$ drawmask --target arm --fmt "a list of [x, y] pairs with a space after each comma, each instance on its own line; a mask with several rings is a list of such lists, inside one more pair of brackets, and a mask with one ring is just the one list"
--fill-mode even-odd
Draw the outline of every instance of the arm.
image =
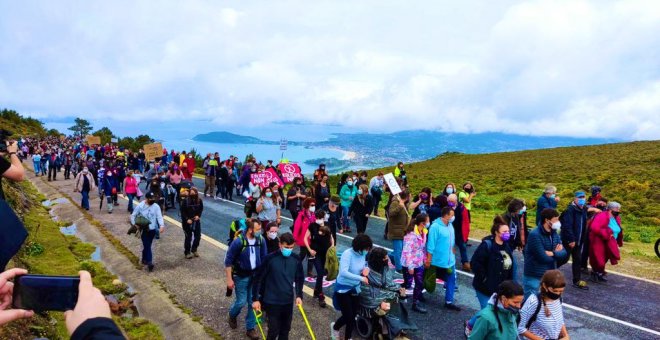
[[[564, 215], [564, 221], [562, 221], [561, 237], [564, 242], [568, 243], [575, 242], [574, 225], [574, 221], [572, 208], [569, 208]], [[564, 228], [564, 222], [566, 225]]]
[[[160, 227], [160, 231], [163, 232], [165, 228], [165, 225], [161, 210], [159, 207], [158, 209], [154, 209], [154, 210], [156, 213], [156, 220], [157, 218], [158, 227]], [[157, 204], [156, 206], [158, 207]]]
[[490, 334], [490, 326], [489, 322], [482, 317], [478, 317], [476, 321], [470, 334], [467, 340], [477, 340], [488, 339]]
[[316, 252], [310, 248], [309, 242], [311, 235], [309, 228], [308, 229], [305, 234], [304, 241], [304, 243], [309, 253], [313, 256], [317, 255], [316, 254]]
[[[4, 173], [0, 174], [4, 177], [10, 179], [14, 181], [23, 181], [25, 178], [25, 171], [19, 158], [16, 154], [17, 150], [16, 141], [7, 146], [7, 150], [9, 154], [10, 164], [8, 168]], [[0, 162], [7, 162], [4, 158]]]
[[474, 253], [471, 262], [472, 271], [477, 278], [482, 279], [486, 277], [486, 269], [488, 258], [488, 247], [486, 242], [482, 242], [478, 247]]
[[137, 215], [141, 210], [139, 206], [138, 204], [138, 207], [135, 208], [130, 217], [131, 225], [134, 225], [135, 223], [135, 219]]
[[263, 211], [263, 198], [259, 198], [259, 200], [257, 202], [256, 209], [257, 213], [259, 213]]
[[[563, 246], [561, 250], [557, 251], [554, 249], [552, 250], [554, 254], [554, 258], [558, 261], [562, 261], [567, 259], [568, 257], [568, 252], [565, 247], [564, 249]], [[557, 244], [561, 244], [561, 240], [558, 234], [557, 236], [552, 238], [557, 241]]]
[[[352, 256], [345, 252], [345, 256], [343, 253], [340, 260], [340, 263], [338, 276], [342, 276], [348, 278], [360, 281], [362, 281], [362, 276], [358, 274], [354, 274], [349, 271], [351, 259], [352, 259]], [[349, 251], [351, 250], [346, 250]]]
[[548, 256], [545, 252], [545, 250], [541, 241], [538, 237], [529, 237], [527, 247], [530, 248], [530, 252], [542, 263], [551, 263], [556, 260], [552, 256]]
[[297, 266], [295, 278], [295, 290], [296, 296], [297, 298], [302, 300], [303, 296], [304, 278], [303, 270], [302, 261], [297, 261]]

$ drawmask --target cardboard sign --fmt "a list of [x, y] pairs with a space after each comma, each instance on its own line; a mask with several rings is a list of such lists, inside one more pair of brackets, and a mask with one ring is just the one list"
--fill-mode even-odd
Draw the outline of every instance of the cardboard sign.
[[285, 184], [291, 183], [293, 182], [295, 178], [302, 178], [302, 175], [300, 167], [296, 164], [294, 163], [291, 163], [287, 164], [279, 164], [278, 167], [282, 175], [282, 178]]
[[86, 136], [86, 141], [88, 145], [100, 145], [101, 143], [101, 138], [97, 136], [89, 135]]
[[270, 183], [274, 182], [278, 184], [281, 188], [284, 184], [277, 174], [273, 168], [269, 168], [261, 172], [251, 174], [251, 184], [258, 185], [262, 188], [268, 187]]
[[111, 143], [118, 143], [118, 139], [116, 138], [111, 138]]
[[280, 142], [280, 150], [282, 151], [286, 151], [288, 146], [288, 142], [287, 139], [281, 139]]
[[62, 141], [66, 140], [66, 135], [60, 135], [59, 137], [60, 141]]
[[155, 160], [155, 158], [164, 156], [163, 155], [163, 148], [161, 143], [154, 143], [150, 144], [147, 144], [143, 147], [146, 159], [147, 161]]
[[392, 194], [392, 195], [396, 195], [402, 192], [402, 190], [399, 186], [395, 178], [392, 173], [389, 173], [384, 175], [384, 179]]

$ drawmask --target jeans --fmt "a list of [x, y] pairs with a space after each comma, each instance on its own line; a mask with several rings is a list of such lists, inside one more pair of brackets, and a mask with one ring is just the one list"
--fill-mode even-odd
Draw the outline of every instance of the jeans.
[[456, 284], [456, 274], [455, 265], [450, 268], [452, 273], [448, 273], [448, 268], [435, 267], [437, 277], [442, 279], [445, 283], [445, 303], [450, 304], [454, 302], [454, 296]]
[[36, 176], [38, 176], [40, 172], [40, 162], [36, 161], [33, 162], [34, 172]]
[[193, 252], [197, 252], [200, 243], [201, 233], [201, 225], [200, 221], [194, 221], [190, 225], [183, 221], [182, 224], [185, 236], [184, 243], [184, 254], [187, 255]]
[[355, 321], [356, 315], [359, 310], [359, 302], [360, 298], [359, 295], [354, 295], [350, 291], [345, 293], [339, 293], [335, 292], [336, 297], [339, 308], [342, 314], [340, 318], [336, 321], [333, 328], [338, 331], [340, 329], [345, 325], [346, 327], [344, 339], [350, 339], [352, 336], [352, 332], [354, 328], [356, 323]]
[[140, 172], [140, 173], [144, 173], [144, 161], [141, 159], [139, 159], [138, 162], [138, 168]]
[[467, 247], [465, 241], [464, 243], [462, 239], [456, 239], [456, 245], [459, 250], [462, 264], [463, 263], [469, 263], [470, 261], [467, 252]]
[[402, 267], [403, 271], [404, 284], [406, 289], [410, 289], [411, 288], [413, 280], [415, 285], [413, 293], [413, 304], [420, 300], [422, 296], [422, 292], [424, 287], [424, 281], [423, 283], [424, 275], [424, 267], [414, 268], [414, 272], [412, 275], [407, 271], [410, 270], [406, 267]]
[[[488, 304], [490, 297], [478, 291], [476, 291], [476, 296], [478, 300], [480, 305], [480, 309], [484, 309]], [[472, 316], [468, 322], [468, 324], [470, 328], [474, 327], [475, 324], [478, 318], [478, 312]]]
[[316, 280], [314, 292], [314, 296], [318, 296], [321, 300], [324, 298], [322, 287], [324, 274], [325, 274], [325, 267], [324, 269], [326, 259], [324, 254], [317, 253], [314, 260], [314, 267], [317, 275]]
[[349, 207], [347, 206], [341, 205], [342, 211], [342, 224], [343, 228], [350, 228], [350, 220], [348, 216], [349, 211]]
[[133, 206], [133, 202], [135, 198], [136, 194], [127, 193], [128, 201], [128, 211], [132, 213], [134, 208]]
[[44, 176], [47, 174], [47, 168], [45, 164], [46, 163], [42, 163], [40, 167], [41, 175]]
[[148, 265], [153, 265], [152, 245], [154, 238], [156, 234], [156, 230], [150, 230], [146, 232], [142, 232], [141, 239], [143, 244], [142, 257], [142, 263]]
[[402, 268], [401, 263], [401, 258], [403, 247], [403, 240], [392, 240], [393, 247], [393, 251], [389, 254], [393, 257], [394, 263], [397, 271], [401, 271]]
[[48, 180], [50, 180], [51, 178], [51, 173], [52, 175], [52, 179], [54, 180], [56, 180], [57, 168], [54, 166], [50, 166], [48, 170]]
[[293, 308], [293, 304], [281, 305], [273, 305], [265, 304], [263, 308], [267, 316], [268, 322], [267, 340], [288, 340], [291, 327]]
[[107, 208], [108, 213], [112, 213], [114, 205], [114, 201], [112, 196], [106, 196]]
[[249, 276], [246, 277], [232, 276], [235, 284], [235, 302], [231, 305], [229, 313], [230, 317], [235, 318], [240, 314], [242, 308], [247, 305], [247, 309], [245, 318], [246, 330], [253, 330], [256, 326], [256, 319], [252, 309], [252, 278]]
[[89, 210], [90, 206], [89, 205], [89, 191], [87, 191], [83, 190], [82, 192], [81, 190], [82, 199], [81, 203], [81, 207], [87, 210]]
[[66, 165], [65, 164], [64, 169], [65, 167], [64, 174], [65, 179], [69, 179], [70, 177], [70, 175], [71, 165]]
[[523, 280], [524, 298], [525, 300], [531, 295], [538, 293], [541, 282], [541, 278], [531, 277], [524, 275], [523, 276]]

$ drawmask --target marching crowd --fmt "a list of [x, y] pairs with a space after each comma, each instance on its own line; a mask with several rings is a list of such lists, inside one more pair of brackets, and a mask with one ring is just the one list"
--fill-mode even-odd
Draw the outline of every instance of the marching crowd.
[[[36, 176], [48, 176], [47, 181], [55, 181], [62, 169], [64, 180], [73, 179], [75, 191], [81, 193], [81, 206], [89, 210], [89, 193], [94, 192], [104, 198], [108, 214], [118, 205], [117, 195], [125, 194], [133, 232], [140, 235], [143, 243], [142, 262], [150, 272], [155, 269], [151, 246], [164, 230], [163, 213], [168, 209], [179, 209], [185, 236], [183, 254], [188, 260], [198, 256], [204, 200], [231, 199], [236, 195], [245, 199], [245, 215], [232, 223], [224, 265], [226, 273], [227, 296], [234, 295], [235, 299], [229, 311], [228, 323], [231, 328], [238, 328], [238, 317], [245, 306], [245, 327], [248, 338], [259, 339], [257, 314], [264, 310], [267, 317], [267, 339], [288, 339], [294, 305], [301, 305], [304, 274], [316, 277], [314, 295], [320, 307], [326, 307], [322, 280], [336, 277], [332, 302], [341, 315], [330, 327], [331, 338], [351, 339], [356, 329], [362, 335], [361, 325], [396, 338], [417, 327], [407, 316], [405, 300], [410, 298], [412, 311], [427, 314], [425, 291], [434, 291], [436, 277], [444, 280], [444, 307], [449, 311], [461, 311], [454, 298], [457, 276], [456, 251], [460, 257], [460, 269], [475, 274], [472, 283], [481, 311], [465, 322], [465, 335], [472, 339], [569, 339], [563, 317], [561, 296], [567, 284], [564, 275], [557, 269], [572, 259], [572, 288], [588, 290], [585, 274], [595, 283], [607, 282], [606, 263], [616, 264], [620, 257], [618, 247], [622, 246], [621, 204], [602, 198], [600, 187], [592, 186], [589, 198], [583, 190], [577, 190], [560, 214], [556, 187], [548, 185], [537, 200], [534, 228], [529, 225], [526, 202], [518, 197], [510, 201], [505, 212], [494, 217], [489, 236], [485, 236], [470, 259], [467, 250], [472, 204], [478, 197], [474, 185], [447, 183], [438, 192], [428, 188], [412, 193], [403, 163], [397, 164], [392, 173], [402, 191], [393, 195], [381, 172], [369, 179], [367, 171], [343, 174], [335, 187], [322, 163], [310, 178], [300, 175], [287, 182], [271, 160], [264, 164], [251, 157], [243, 164], [234, 156], [222, 160], [218, 153], [208, 155], [200, 162], [205, 185], [202, 192], [193, 185], [192, 178], [198, 164], [193, 154], [164, 150], [160, 157], [147, 159], [143, 150], [135, 152], [112, 145], [90, 146], [80, 139], [47, 138], [40, 140], [25, 138], [21, 144], [21, 158], [32, 160]], [[383, 236], [392, 242], [392, 252], [376, 247], [366, 232], [371, 216], [379, 216], [380, 201], [385, 201], [383, 214], [387, 222]], [[351, 247], [337, 257], [337, 234], [353, 234], [352, 225], [356, 232]], [[263, 185], [253, 181], [254, 176], [272, 170], [280, 177]], [[283, 209], [288, 210], [294, 221], [289, 231], [281, 230]], [[403, 274], [404, 283], [400, 286], [392, 282], [395, 272]], [[139, 185], [146, 181], [144, 192]]]

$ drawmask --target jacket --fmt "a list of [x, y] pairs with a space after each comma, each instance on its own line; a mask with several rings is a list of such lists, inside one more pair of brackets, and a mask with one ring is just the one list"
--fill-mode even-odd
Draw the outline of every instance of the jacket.
[[436, 219], [429, 229], [429, 233], [427, 243], [427, 252], [432, 255], [432, 259], [431, 264], [436, 267], [443, 268], [452, 268], [455, 264], [455, 256], [453, 252], [453, 249], [455, 245], [455, 240], [454, 229], [451, 222], [446, 226], [441, 219]]
[[586, 241], [587, 235], [587, 209], [586, 205], [581, 208], [572, 202], [564, 212], [560, 215], [561, 227], [561, 235], [562, 241], [566, 244], [573, 242], [576, 242], [576, 247], [581, 246]]
[[71, 340], [124, 340], [126, 339], [118, 327], [111, 318], [99, 317], [94, 317], [86, 320], [77, 327], [71, 336]]
[[341, 189], [340, 192], [341, 205], [346, 207], [350, 207], [353, 201], [357, 194], [357, 186], [354, 185], [349, 187], [347, 184], [344, 184]]
[[[302, 294], [304, 283], [304, 279], [302, 263], [296, 254], [292, 254], [288, 257], [283, 256], [281, 250], [265, 256], [263, 263], [258, 270], [252, 288], [252, 297], [253, 301], [260, 301], [268, 305], [285, 305], [292, 304], [295, 298], [302, 298]], [[294, 285], [295, 287], [295, 297], [294, 296]]]
[[525, 242], [526, 245], [529, 233], [529, 227], [527, 224], [527, 214], [525, 211], [522, 215], [515, 213], [506, 212], [502, 216], [509, 226], [510, 233], [511, 237], [508, 242], [512, 249], [518, 248], [523, 246], [523, 233]]
[[310, 225], [314, 220], [313, 214], [308, 215], [308, 211], [302, 210], [298, 215], [294, 222], [293, 231], [293, 235], [297, 245], [301, 247], [305, 247], [305, 236]]
[[426, 242], [428, 231], [426, 228], [422, 227], [421, 232], [416, 225], [414, 230], [405, 235], [403, 243], [403, 248], [401, 256], [401, 265], [409, 269], [414, 269], [423, 267], [426, 256]]
[[192, 220], [195, 216], [201, 217], [203, 210], [203, 200], [199, 199], [195, 203], [191, 198], [187, 198], [182, 200], [180, 207], [181, 207], [181, 217], [183, 222], [186, 223], [187, 220], [190, 219]]
[[[485, 308], [478, 312], [478, 317], [468, 338], [468, 340], [514, 340], [518, 338], [517, 316], [507, 309], [499, 308], [496, 311], [494, 306], [495, 300], [493, 304], [489, 303]], [[500, 324], [502, 329], [500, 332]]]
[[165, 226], [160, 206], [156, 203], [148, 205], [146, 200], [141, 202], [140, 202], [134, 210], [130, 217], [132, 226], [135, 224], [135, 219], [139, 213], [150, 221], [149, 230], [155, 230], [160, 227], [164, 227]]
[[361, 221], [367, 219], [367, 214], [371, 214], [373, 211], [373, 200], [371, 195], [367, 195], [364, 200], [364, 204], [360, 202], [359, 198], [356, 196], [350, 206], [349, 210], [349, 214], [353, 213], [353, 216], [356, 221], [360, 220]]
[[452, 223], [455, 231], [456, 239], [463, 243], [467, 242], [469, 234], [470, 225], [469, 216], [466, 208], [462, 203], [458, 202], [455, 211], [455, 219]]
[[404, 236], [409, 220], [407, 209], [400, 204], [398, 200], [396, 200], [391, 203], [389, 208], [388, 223], [388, 239], [393, 240], [402, 240]]
[[609, 260], [611, 264], [616, 265], [620, 259], [620, 250], [617, 248], [623, 246], [623, 229], [621, 226], [621, 221], [619, 215], [615, 218], [621, 229], [621, 231], [616, 239], [614, 238], [613, 233], [609, 226], [610, 215], [608, 211], [604, 211], [594, 216], [589, 233], [590, 249], [589, 260], [593, 267], [599, 269], [604, 267], [608, 260]]
[[325, 225], [329, 227], [335, 241], [337, 240], [336, 233], [337, 235], [337, 230], [341, 229], [341, 210], [338, 206], [333, 213], [330, 210], [328, 204], [326, 204], [321, 207], [326, 213], [326, 220]]
[[[226, 268], [232, 267], [236, 275], [241, 277], [250, 276], [256, 273], [256, 271], [261, 265], [267, 254], [267, 245], [265, 239], [261, 236], [256, 237], [256, 241], [254, 247], [259, 249], [255, 249], [256, 259], [256, 266], [253, 271], [251, 267], [250, 256], [250, 246], [247, 239], [243, 234], [238, 236], [230, 244], [225, 256], [224, 264]], [[244, 241], [246, 245], [244, 248]]]
[[539, 225], [541, 221], [541, 213], [544, 209], [549, 208], [556, 209], [557, 207], [557, 203], [558, 202], [553, 199], [549, 198], [544, 194], [543, 194], [538, 198], [537, 202], [536, 225]]
[[[538, 226], [530, 232], [528, 241], [524, 251], [524, 275], [540, 279], [547, 270], [557, 269], [557, 262], [564, 263], [569, 255], [564, 247], [561, 251], [555, 251], [556, 246], [561, 243], [561, 238], [554, 229], [547, 233], [542, 226]], [[554, 256], [548, 256], [544, 251], [550, 251], [554, 253]]]
[[87, 176], [88, 182], [89, 180], [90, 191], [93, 191], [95, 188], [95, 182], [93, 177], [91, 173], [89, 172], [85, 174], [81, 172], [79, 173], [78, 173], [75, 179], [75, 188], [74, 186], [75, 191], [82, 191], [84, 183], [84, 181], [83, 177]]
[[[485, 295], [490, 295], [494, 293], [501, 282], [514, 279], [514, 264], [512, 250], [508, 242], [504, 242], [501, 246], [496, 243], [491, 235], [483, 240], [473, 254], [471, 261], [471, 266], [474, 276], [472, 284], [475, 290]], [[509, 268], [505, 270], [505, 260], [508, 264]]]
[[102, 186], [104, 193], [106, 196], [110, 196], [112, 193], [112, 188], [114, 188], [118, 193], [118, 186], [116, 176], [107, 176], [107, 175], [101, 180], [100, 178], [100, 181], [102, 181]]
[[382, 274], [371, 269], [368, 276], [369, 284], [361, 283], [360, 295], [360, 306], [373, 311], [377, 309], [383, 301], [391, 302], [398, 301], [399, 291], [400, 285], [394, 282], [393, 271], [386, 265]]

